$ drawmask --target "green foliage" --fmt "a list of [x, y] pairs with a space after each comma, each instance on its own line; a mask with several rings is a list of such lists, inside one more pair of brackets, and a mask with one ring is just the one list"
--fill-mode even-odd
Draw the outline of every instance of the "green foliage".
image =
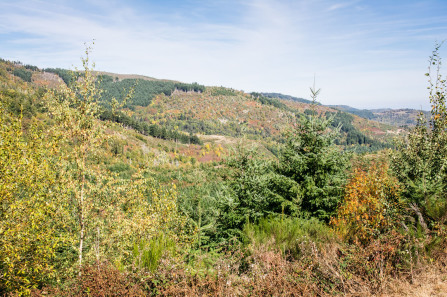
[[[173, 82], [157, 81], [151, 81], [139, 79], [126, 79], [119, 81], [115, 81], [109, 76], [101, 76], [102, 80], [98, 80], [99, 84], [98, 87], [105, 91], [102, 100], [105, 102], [111, 103], [113, 98], [120, 99], [125, 97], [128, 91], [133, 88], [134, 90], [134, 94], [132, 98], [132, 101], [127, 103], [126, 107], [137, 106], [145, 106], [149, 105], [154, 96], [163, 93], [169, 96], [175, 89]], [[106, 77], [110, 79], [103, 79]]]
[[124, 178], [130, 179], [131, 177], [135, 172], [131, 167], [129, 164], [120, 162], [121, 163], [116, 163], [112, 165], [108, 166], [108, 170], [109, 170], [112, 172], [119, 174], [119, 177]]
[[282, 102], [279, 100], [275, 98], [272, 98], [266, 97], [261, 94], [254, 92], [252, 92], [251, 95], [258, 101], [262, 104], [274, 106], [274, 107], [285, 110], [290, 110], [290, 108]]
[[78, 73], [69, 70], [58, 68], [47, 68], [43, 71], [53, 73], [57, 75], [64, 81], [67, 86], [69, 85], [76, 80], [79, 75]]
[[31, 82], [32, 74], [32, 72], [25, 69], [26, 68], [20, 67], [19, 68], [15, 68], [13, 72], [14, 75], [21, 78], [23, 81], [27, 82]]
[[98, 78], [98, 87], [102, 89], [104, 93], [102, 97], [103, 103], [111, 103], [113, 98], [120, 100], [125, 97], [127, 92], [131, 89], [133, 89], [132, 101], [126, 102], [126, 107], [132, 108], [135, 106], [148, 106], [156, 95], [163, 94], [169, 96], [176, 90], [200, 92], [204, 91], [205, 87], [196, 83], [189, 84], [183, 83], [178, 83], [170, 81], [135, 79], [124, 79], [120, 81], [114, 80], [111, 76], [105, 75], [100, 75]]
[[40, 69], [36, 66], [27, 64], [23, 66], [25, 68], [32, 71], [40, 71]]
[[314, 102], [311, 100], [300, 98], [295, 97], [278, 93], [261, 93], [262, 96], [270, 98], [275, 98], [293, 101], [298, 102], [306, 103], [310, 104], [311, 103], [319, 105], [321, 104], [317, 102]]
[[160, 259], [164, 256], [169, 256], [175, 253], [176, 248], [177, 244], [170, 238], [162, 234], [158, 234], [160, 235], [155, 236], [148, 241], [142, 239], [138, 244], [134, 244], [133, 251], [133, 255], [136, 268], [137, 267], [140, 269], [144, 269], [148, 270], [152, 272], [158, 267]]
[[427, 123], [425, 116], [421, 113], [417, 126], [411, 130], [405, 140], [397, 143], [397, 150], [393, 153], [391, 165], [397, 177], [403, 186], [403, 196], [419, 220], [420, 226], [425, 226], [425, 220], [429, 220], [431, 227], [439, 227], [447, 222], [447, 202], [445, 198], [447, 191], [447, 134], [446, 89], [446, 79], [440, 74], [441, 60], [439, 53], [440, 45], [437, 45], [430, 59], [429, 73], [425, 74], [429, 77], [429, 95], [432, 106], [431, 117]]
[[[343, 194], [343, 188], [346, 181], [346, 173], [348, 157], [334, 143], [338, 130], [329, 131], [332, 118], [318, 117], [313, 113], [301, 120], [295, 132], [286, 135], [286, 142], [279, 154], [279, 160], [277, 164], [258, 158], [259, 153], [253, 150], [239, 150], [235, 158], [229, 159], [227, 164], [232, 170], [228, 179], [229, 193], [220, 203], [219, 227], [224, 237], [241, 236], [240, 231], [247, 222], [257, 223], [260, 219], [281, 214], [296, 216], [312, 216], [327, 222], [335, 212]], [[314, 98], [319, 93], [313, 91]]]
[[180, 90], [186, 92], [204, 92], [205, 90], [205, 86], [201, 85], [196, 82], [195, 82], [191, 84], [183, 83], [175, 83], [174, 85], [175, 89]]
[[[292, 201], [297, 201], [303, 213], [317, 218], [326, 221], [334, 214], [337, 207], [343, 194], [343, 188], [346, 181], [346, 172], [348, 157], [346, 153], [341, 152], [334, 142], [339, 132], [339, 128], [329, 131], [333, 119], [315, 115], [305, 116], [299, 123], [296, 130], [287, 134], [285, 145], [279, 156], [279, 163], [277, 167], [277, 172], [286, 179], [293, 181], [299, 187], [297, 196], [293, 190], [285, 199]], [[312, 90], [315, 99], [319, 91]]]
[[245, 241], [253, 245], [273, 244], [278, 249], [286, 256], [291, 256], [296, 259], [313, 243], [319, 246], [329, 243], [333, 244], [336, 240], [336, 236], [330, 227], [314, 218], [308, 219], [280, 216], [260, 219], [257, 224], [251, 223], [245, 225], [243, 231]]
[[181, 143], [196, 144], [202, 144], [201, 140], [199, 139], [197, 135], [193, 135], [192, 133], [188, 134], [178, 131], [171, 130], [156, 124], [149, 125], [146, 122], [137, 120], [127, 115], [122, 112], [114, 112], [108, 109], [104, 109], [101, 113], [99, 117], [102, 120], [107, 120], [115, 122], [122, 124], [127, 127], [131, 127], [140, 133], [145, 135], [149, 135], [158, 138], [162, 139], [180, 141]]
[[44, 89], [40, 89], [34, 92], [25, 93], [13, 88], [7, 89], [0, 89], [0, 95], [5, 108], [16, 116], [22, 116], [25, 118], [30, 118], [35, 115], [38, 111], [42, 111], [43, 107], [42, 98], [44, 94], [45, 90]]
[[213, 87], [211, 88], [210, 89], [210, 94], [213, 96], [235, 96], [237, 95], [237, 91], [233, 89], [222, 87]]
[[[283, 179], [274, 172], [272, 164], [268, 161], [258, 158], [259, 153], [255, 148], [247, 149], [240, 148], [235, 157], [231, 158], [227, 161], [227, 165], [231, 168], [231, 172], [228, 178], [229, 194], [220, 201], [220, 213], [218, 221], [222, 236], [227, 237], [235, 236], [240, 237], [240, 231], [247, 222], [257, 222], [262, 218], [272, 215], [277, 215], [283, 213], [296, 215], [298, 211], [298, 205], [293, 197], [296, 186], [288, 180]], [[287, 201], [277, 190], [282, 190], [290, 194]]]
[[55, 170], [57, 160], [50, 155], [57, 149], [57, 142], [45, 137], [43, 132], [34, 124], [28, 128], [27, 134], [23, 133], [21, 120], [7, 113], [0, 102], [0, 243], [0, 292], [5, 293], [28, 294], [30, 289], [38, 287], [47, 282], [55, 279], [56, 273], [55, 259], [57, 250], [67, 239], [67, 233], [61, 216], [66, 214], [60, 202], [58, 193], [60, 185]]
[[[368, 151], [375, 151], [386, 148], [390, 148], [390, 145], [385, 144], [379, 141], [372, 139], [361, 132], [353, 126], [352, 122], [354, 118], [353, 116], [345, 112], [339, 111], [335, 113], [326, 112], [326, 117], [332, 117], [331, 127], [336, 128], [340, 126], [340, 135], [336, 138], [335, 142], [336, 144], [352, 146], [350, 145], [361, 145], [369, 147], [371, 149]], [[358, 152], [363, 149], [356, 147], [352, 150]]]

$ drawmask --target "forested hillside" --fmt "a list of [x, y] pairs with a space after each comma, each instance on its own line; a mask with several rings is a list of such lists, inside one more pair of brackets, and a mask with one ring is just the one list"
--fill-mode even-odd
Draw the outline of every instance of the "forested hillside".
[[[311, 101], [291, 100], [273, 94], [247, 93], [227, 88], [93, 72], [87, 47], [81, 71], [46, 69], [0, 59], [0, 296], [273, 296], [402, 295], [432, 283], [429, 294], [438, 294], [446, 288], [447, 182], [447, 124], [445, 80], [434, 73], [427, 74], [432, 83], [429, 96], [433, 111], [426, 117], [422, 113], [415, 127], [402, 134], [398, 128], [318, 104], [319, 89], [311, 88]], [[435, 49], [429, 65], [438, 65], [438, 53]]]

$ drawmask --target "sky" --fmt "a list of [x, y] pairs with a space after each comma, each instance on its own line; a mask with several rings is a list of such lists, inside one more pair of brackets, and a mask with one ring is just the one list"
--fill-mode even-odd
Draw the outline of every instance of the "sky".
[[[73, 69], [80, 66], [86, 44], [94, 43], [91, 58], [95, 63], [96, 70], [127, 74], [139, 74], [157, 78], [177, 80], [188, 83], [195, 82], [209, 86], [224, 86], [247, 92], [276, 92], [304, 98], [310, 98], [309, 88], [314, 82], [321, 91], [318, 101], [324, 104], [343, 104], [358, 108], [402, 108], [429, 109], [427, 73], [428, 59], [437, 43], [447, 39], [447, 1], [443, 0], [345, 0], [183, 0], [129, 0], [125, 1], [105, 0], [47, 0], [0, 0], [0, 58], [35, 65], [41, 68], [54, 67]], [[440, 49], [441, 56], [447, 57], [447, 43]]]

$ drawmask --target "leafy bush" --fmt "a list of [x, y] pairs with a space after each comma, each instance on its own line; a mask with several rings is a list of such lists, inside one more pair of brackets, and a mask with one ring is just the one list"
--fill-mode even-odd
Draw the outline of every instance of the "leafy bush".
[[359, 169], [355, 169], [352, 177], [346, 187], [345, 196], [342, 203], [337, 212], [337, 217], [332, 220], [332, 224], [338, 229], [347, 240], [351, 242], [358, 242], [365, 245], [377, 238], [382, 234], [389, 232], [398, 225], [402, 220], [400, 197], [400, 190], [395, 179], [389, 175], [387, 164], [374, 164], [366, 171]]
[[68, 235], [61, 216], [67, 215], [60, 207], [64, 205], [58, 192], [61, 185], [58, 180], [56, 172], [56, 160], [52, 156], [59, 145], [56, 140], [46, 136], [35, 124], [28, 128], [28, 133], [24, 134], [21, 121], [5, 111], [2, 104], [0, 103], [0, 244], [0, 294], [13, 293], [21, 295], [29, 293], [30, 289], [38, 287], [55, 278], [56, 270], [55, 260], [56, 252], [67, 239]]
[[314, 218], [308, 219], [280, 216], [261, 219], [257, 224], [250, 223], [245, 225], [243, 230], [245, 239], [248, 243], [260, 246], [261, 245], [271, 243], [286, 256], [291, 256], [296, 260], [313, 243], [320, 246], [327, 243], [334, 243], [336, 239], [334, 232], [325, 224]]
[[158, 266], [160, 259], [164, 256], [168, 256], [173, 255], [176, 249], [176, 244], [171, 238], [167, 237], [162, 234], [155, 236], [148, 241], [144, 240], [140, 240], [139, 243], [135, 243], [133, 249], [134, 264], [137, 268], [141, 269], [145, 269], [149, 271], [154, 271]]
[[41, 98], [44, 92], [42, 89], [37, 92], [29, 94], [25, 94], [15, 89], [4, 89], [0, 90], [0, 95], [2, 98], [2, 103], [4, 104], [4, 108], [9, 112], [13, 113], [16, 116], [22, 116], [26, 118], [30, 118], [36, 114], [42, 107], [42, 103]]

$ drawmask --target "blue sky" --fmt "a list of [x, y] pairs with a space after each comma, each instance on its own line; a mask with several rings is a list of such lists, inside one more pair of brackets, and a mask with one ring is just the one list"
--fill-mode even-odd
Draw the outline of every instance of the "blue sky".
[[[322, 90], [319, 100], [325, 104], [345, 104], [360, 108], [429, 108], [426, 77], [427, 61], [436, 41], [447, 39], [447, 1], [441, 0], [406, 1], [402, 0], [339, 1], [319, 0], [310, 1], [264, 0], [253, 1], [213, 0], [116, 1], [112, 0], [74, 1], [58, 0], [42, 1], [22, 0], [0, 1], [0, 57], [42, 67], [72, 68], [79, 65], [85, 42], [96, 39], [92, 56], [97, 70], [142, 75], [210, 85], [221, 85], [245, 91], [276, 92], [307, 98], [315, 75], [317, 84]], [[447, 55], [446, 44], [441, 50], [442, 57]]]

